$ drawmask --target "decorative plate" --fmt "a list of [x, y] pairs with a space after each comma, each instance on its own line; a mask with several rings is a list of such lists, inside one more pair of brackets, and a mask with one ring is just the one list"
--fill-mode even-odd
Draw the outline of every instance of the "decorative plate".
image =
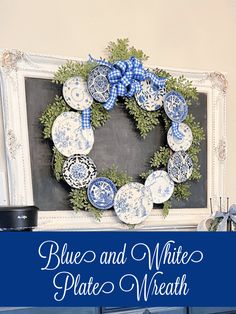
[[149, 111], [155, 111], [161, 108], [163, 104], [163, 99], [166, 92], [165, 88], [159, 88], [155, 85], [149, 80], [146, 80], [141, 83], [142, 90], [136, 94], [135, 93], [135, 98], [139, 106], [143, 109]]
[[115, 197], [114, 204], [114, 209], [119, 219], [124, 222], [128, 224], [136, 224], [140, 223], [146, 219], [150, 213], [153, 207], [153, 202], [151, 192], [151, 190], [143, 185], [135, 182], [136, 183], [130, 183], [126, 184], [119, 189]]
[[70, 112], [65, 112], [59, 115], [55, 120], [52, 127], [52, 139], [57, 150], [63, 155], [67, 157], [76, 154], [85, 154], [85, 155], [89, 153], [93, 146], [94, 140], [94, 136], [92, 128], [88, 129], [82, 129], [82, 122], [80, 113], [76, 112], [68, 111]]
[[88, 198], [91, 204], [95, 207], [99, 209], [105, 210], [110, 208], [113, 206], [114, 202], [115, 195], [117, 191], [117, 189], [115, 185], [110, 179], [104, 177], [100, 177], [94, 179], [90, 182], [87, 190]]
[[76, 110], [82, 110], [87, 109], [92, 105], [93, 99], [89, 93], [87, 87], [86, 81], [84, 81], [81, 77], [77, 76], [75, 77], [69, 78], [63, 85], [63, 96], [65, 100], [69, 106]]
[[183, 151], [178, 151], [180, 152], [175, 152], [170, 158], [168, 162], [168, 173], [172, 180], [178, 183], [180, 183], [184, 182], [189, 179], [192, 173], [193, 167], [193, 163], [191, 158], [187, 153]]
[[179, 130], [181, 134], [182, 132], [183, 137], [182, 141], [175, 136], [174, 137], [172, 130], [172, 126], [168, 131], [167, 136], [167, 140], [168, 144], [173, 151], [185, 151], [189, 149], [192, 143], [193, 137], [192, 132], [190, 128], [187, 124], [183, 123], [180, 123], [179, 126]]
[[172, 92], [167, 93], [164, 98], [164, 109], [167, 115], [172, 121], [180, 123], [181, 122], [185, 119], [188, 113], [188, 106], [184, 98], [181, 94], [174, 91], [170, 91]]
[[67, 183], [69, 185], [74, 188], [78, 188], [77, 189], [88, 186], [89, 182], [95, 178], [97, 174], [97, 170], [95, 165], [93, 161], [90, 157], [81, 155], [74, 155], [70, 157], [64, 162], [63, 169], [63, 175], [64, 179]]
[[163, 203], [169, 199], [173, 193], [174, 189], [174, 183], [166, 171], [158, 170], [159, 171], [155, 171], [149, 175], [145, 182], [145, 186], [149, 188], [150, 188], [152, 194], [153, 202], [157, 204], [159, 204]]
[[92, 97], [98, 102], [102, 103], [106, 102], [109, 98], [110, 92], [110, 84], [107, 77], [108, 73], [111, 69], [107, 66], [103, 65], [99, 65], [92, 70], [91, 71], [88, 77], [88, 82], [87, 80], [88, 88], [88, 89]]

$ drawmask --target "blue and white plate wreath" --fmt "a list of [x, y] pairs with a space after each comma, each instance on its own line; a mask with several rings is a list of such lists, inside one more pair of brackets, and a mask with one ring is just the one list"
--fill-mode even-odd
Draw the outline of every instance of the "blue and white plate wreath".
[[[115, 212], [120, 220], [128, 224], [137, 224], [143, 222], [150, 213], [154, 203], [159, 204], [167, 202], [173, 195], [176, 184], [183, 183], [191, 178], [194, 163], [188, 151], [191, 147], [193, 136], [190, 126], [184, 123], [188, 115], [188, 105], [183, 95], [175, 90], [166, 90], [167, 77], [159, 76], [149, 70], [144, 68], [142, 62], [137, 57], [133, 56], [126, 60], [120, 60], [113, 62], [93, 59], [90, 55], [89, 62], [94, 65], [89, 73], [86, 80], [81, 76], [73, 75], [65, 80], [63, 86], [63, 94], [64, 100], [74, 111], [69, 110], [58, 115], [51, 125], [51, 138], [56, 148], [63, 157], [62, 176], [66, 183], [75, 189], [86, 188], [88, 201], [99, 210], [106, 210], [114, 207]], [[118, 189], [113, 181], [105, 177], [97, 177], [97, 169], [91, 158], [87, 156], [92, 148], [94, 141], [93, 130], [91, 125], [92, 113], [92, 105], [94, 101], [101, 104], [105, 110], [110, 111], [115, 105], [118, 97], [125, 99], [134, 99], [136, 104], [143, 110], [150, 112], [164, 110], [166, 117], [170, 122], [167, 138], [171, 153], [166, 169], [160, 168], [146, 176], [145, 184], [135, 182], [126, 184]]]

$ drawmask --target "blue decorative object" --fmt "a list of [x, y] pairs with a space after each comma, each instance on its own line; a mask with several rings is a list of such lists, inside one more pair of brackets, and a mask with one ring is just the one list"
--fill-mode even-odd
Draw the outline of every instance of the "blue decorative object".
[[186, 117], [188, 113], [188, 106], [184, 98], [180, 93], [174, 91], [170, 91], [164, 98], [164, 109], [168, 117], [173, 121], [172, 124], [172, 129], [173, 133], [176, 138], [181, 140], [183, 139], [183, 135], [179, 130], [179, 123], [180, 123], [185, 120]]
[[89, 185], [87, 191], [88, 198], [91, 204], [95, 207], [102, 210], [110, 209], [113, 205], [114, 204], [114, 200], [117, 190], [116, 186], [115, 185], [110, 179], [103, 177], [99, 177], [97, 178], [92, 180]]
[[141, 91], [135, 94], [135, 97], [136, 101], [141, 108], [148, 111], [155, 111], [159, 109], [163, 106], [164, 98], [166, 91], [164, 87], [163, 88], [159, 88], [159, 87], [149, 80], [144, 80], [146, 81], [141, 82]]
[[69, 185], [74, 188], [78, 188], [87, 187], [90, 181], [94, 179], [95, 178], [97, 174], [97, 170], [95, 165], [93, 161], [90, 157], [81, 155], [72, 155], [64, 162], [63, 169], [63, 175], [64, 179], [67, 183]]
[[[88, 78], [88, 89], [93, 98], [99, 102], [104, 103], [103, 107], [107, 110], [111, 110], [114, 106], [118, 96], [131, 98], [142, 89], [141, 82], [145, 80], [149, 80], [159, 88], [165, 87], [166, 78], [159, 77], [153, 73], [143, 69], [142, 62], [135, 57], [132, 57], [128, 60], [122, 60], [118, 61], [113, 64], [103, 60], [96, 60], [90, 56], [90, 61], [100, 64], [92, 70]], [[83, 128], [90, 128], [90, 109], [86, 109], [82, 116], [83, 122], [82, 121]]]
[[92, 105], [93, 99], [89, 93], [87, 87], [86, 81], [80, 77], [79, 76], [75, 76], [68, 79], [63, 85], [63, 96], [68, 105], [72, 108], [76, 110], [83, 110], [88, 108]]
[[169, 199], [172, 195], [174, 190], [174, 183], [171, 179], [167, 172], [162, 170], [158, 170], [153, 172], [147, 177], [147, 178], [145, 182], [145, 187], [146, 187], [150, 188], [152, 195], [153, 201], [155, 204], [159, 204], [163, 203]]
[[187, 181], [190, 177], [192, 173], [193, 167], [193, 163], [191, 157], [187, 153], [183, 151], [178, 151], [180, 152], [175, 152], [170, 158], [168, 162], [168, 173], [170, 177], [173, 181], [177, 183], [181, 183]]
[[124, 185], [120, 188], [115, 197], [114, 204], [114, 208], [117, 215], [120, 220], [128, 224], [139, 224], [147, 218], [151, 211], [153, 207], [153, 202], [152, 197], [151, 190], [140, 183], [133, 182]]
[[184, 123], [180, 123], [179, 126], [179, 131], [182, 133], [183, 137], [182, 139], [178, 139], [173, 133], [173, 127], [170, 127], [167, 134], [167, 140], [168, 144], [173, 151], [187, 151], [190, 147], [192, 143], [193, 139], [192, 131], [188, 125]]
[[52, 127], [52, 139], [55, 146], [60, 153], [65, 156], [68, 157], [75, 154], [80, 154], [87, 155], [91, 150], [93, 146], [94, 142], [94, 134], [92, 128], [84, 130], [82, 127], [82, 121], [80, 112], [67, 111], [69, 112], [64, 112], [59, 115], [55, 120]]

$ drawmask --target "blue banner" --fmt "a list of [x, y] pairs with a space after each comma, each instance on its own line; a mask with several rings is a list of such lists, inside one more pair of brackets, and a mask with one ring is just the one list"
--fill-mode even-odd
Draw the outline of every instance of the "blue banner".
[[1, 280], [0, 291], [0, 306], [141, 306], [236, 306], [235, 288], [236, 242], [236, 233], [172, 232], [134, 232], [66, 232], [0, 233], [0, 276]]

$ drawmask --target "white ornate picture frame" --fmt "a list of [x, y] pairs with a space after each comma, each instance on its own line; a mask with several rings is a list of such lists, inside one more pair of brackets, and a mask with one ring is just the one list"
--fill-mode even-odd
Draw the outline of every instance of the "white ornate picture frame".
[[[30, 154], [28, 133], [26, 99], [25, 90], [25, 77], [51, 79], [58, 66], [73, 58], [67, 58], [24, 53], [16, 50], [6, 50], [1, 52], [0, 82], [1, 102], [3, 118], [8, 185], [8, 193], [7, 197], [9, 205], [30, 205], [34, 204], [31, 173]], [[226, 99], [227, 81], [224, 74], [216, 72], [207, 72], [172, 69], [165, 69], [175, 76], [183, 75], [191, 80], [199, 92], [207, 93], [207, 176], [208, 180], [207, 197], [224, 196], [226, 149]], [[38, 230], [102, 230], [129, 229], [126, 225], [120, 223], [117, 217], [110, 210], [105, 214], [100, 222], [96, 221], [89, 213], [85, 212], [76, 213], [72, 211], [39, 211], [39, 225]], [[209, 204], [207, 208], [171, 209], [168, 217], [164, 219], [161, 210], [155, 210], [144, 223], [136, 227], [137, 230], [194, 230], [198, 223], [210, 213]]]

